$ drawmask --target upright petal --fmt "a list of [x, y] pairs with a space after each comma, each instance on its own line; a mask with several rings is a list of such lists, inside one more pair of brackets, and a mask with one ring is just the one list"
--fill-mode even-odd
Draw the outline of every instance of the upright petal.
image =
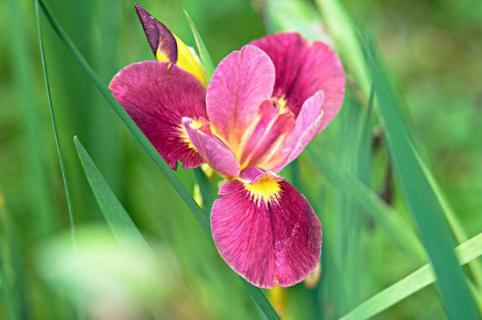
[[211, 226], [214, 240], [220, 254], [230, 267], [251, 283], [260, 287], [270, 288], [275, 285], [290, 286], [302, 281], [319, 263], [321, 250], [321, 224], [307, 200], [288, 183], [279, 177], [273, 176], [258, 169], [248, 168], [242, 174], [243, 179], [228, 182], [221, 187], [220, 194], [221, 198], [214, 202], [211, 218]]
[[287, 104], [287, 105], [297, 116], [305, 100], [321, 90], [325, 93], [324, 116], [320, 130], [326, 127], [336, 115], [340, 108], [343, 101], [345, 88], [345, 80], [342, 66], [338, 58], [331, 48], [319, 41], [310, 43], [297, 33], [278, 33], [254, 41], [253, 44], [265, 51], [271, 57], [276, 69], [276, 82], [274, 92], [274, 96]]
[[240, 50], [233, 52], [223, 59], [215, 71], [209, 85], [206, 99], [208, 116], [214, 130], [229, 146], [235, 153], [244, 133], [250, 125], [263, 101], [271, 99], [275, 78], [274, 66], [267, 54], [255, 46], [247, 45]]
[[325, 116], [323, 108], [324, 100], [324, 93], [319, 91], [305, 101], [297, 118], [295, 126], [293, 130], [284, 142], [281, 148], [282, 151], [273, 159], [272, 166], [267, 166], [274, 172], [279, 172], [290, 163], [295, 160], [318, 133], [323, 124], [323, 120]]
[[205, 89], [196, 78], [173, 65], [155, 61], [147, 61], [130, 65], [120, 71], [111, 81], [109, 88], [115, 98], [125, 109], [171, 168], [175, 169], [178, 161], [182, 161], [184, 167], [189, 168], [197, 167], [204, 162], [202, 158], [189, 141], [182, 123], [182, 117], [186, 116], [196, 119], [206, 118], [205, 99]]
[[183, 117], [183, 123], [190, 140], [195, 148], [207, 163], [216, 171], [226, 176], [235, 177], [239, 175], [240, 169], [239, 163], [231, 150], [226, 147], [222, 142], [212, 135], [209, 129], [209, 125], [200, 121], [195, 121], [187, 117]]

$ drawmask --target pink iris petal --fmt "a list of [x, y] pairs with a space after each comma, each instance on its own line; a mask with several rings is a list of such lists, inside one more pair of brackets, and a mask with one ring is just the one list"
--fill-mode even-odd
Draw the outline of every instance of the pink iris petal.
[[279, 33], [256, 40], [252, 43], [263, 50], [271, 57], [276, 69], [276, 82], [274, 92], [275, 97], [286, 99], [288, 107], [298, 116], [304, 101], [321, 89], [325, 94], [324, 116], [320, 131], [327, 126], [336, 115], [340, 108], [344, 98], [345, 84], [344, 72], [340, 61], [330, 47], [319, 41], [310, 43], [297, 33]]
[[220, 141], [212, 135], [207, 124], [196, 123], [190, 118], [184, 116], [183, 123], [187, 133], [193, 145], [206, 162], [216, 171], [222, 174], [222, 175], [234, 177], [239, 175], [240, 167], [236, 158], [232, 152]]
[[285, 141], [283, 147], [283, 151], [278, 155], [278, 159], [285, 158], [282, 162], [276, 165], [272, 170], [274, 172], [279, 172], [285, 167], [299, 156], [313, 138], [315, 138], [323, 124], [323, 120], [325, 116], [324, 109], [324, 92], [319, 91], [305, 101], [297, 118], [295, 127], [288, 137]]
[[[319, 263], [321, 250], [321, 226], [319, 221], [308, 201], [287, 182], [279, 177], [275, 177], [254, 168], [248, 168], [240, 175], [246, 179], [250, 177], [255, 179], [250, 182], [243, 179], [228, 182], [223, 185], [219, 193], [221, 197], [214, 202], [211, 218], [211, 226], [214, 240], [219, 253], [231, 268], [251, 283], [260, 287], [270, 288], [275, 285], [290, 286], [302, 281]], [[254, 190], [265, 190], [269, 196], [257, 196]]]
[[205, 99], [205, 88], [196, 78], [173, 65], [155, 61], [147, 61], [130, 65], [120, 71], [111, 81], [109, 88], [115, 98], [125, 109], [171, 168], [175, 169], [178, 161], [182, 161], [184, 168], [192, 168], [201, 165], [204, 161], [195, 149], [190, 145], [182, 126], [182, 117], [187, 116], [195, 119], [206, 118]]
[[245, 131], [249, 126], [262, 102], [271, 98], [275, 79], [275, 72], [273, 64], [267, 54], [255, 46], [247, 45], [240, 50], [232, 52], [220, 62], [213, 75], [207, 91], [207, 111], [209, 119], [216, 133], [233, 149], [237, 148]]
[[251, 134], [246, 134], [244, 141], [245, 143], [241, 149], [241, 163], [243, 168], [253, 165], [258, 166], [262, 166], [262, 159], [269, 154], [272, 149], [280, 148], [283, 138], [293, 129], [295, 122], [294, 115], [290, 112], [280, 112], [280, 108], [270, 101], [265, 101], [259, 108], [257, 117], [253, 122], [254, 129]]
[[248, 165], [256, 166], [266, 170], [271, 170], [273, 166], [273, 162], [280, 158], [287, 137], [295, 126], [296, 121], [293, 113], [289, 111], [277, 115], [277, 116], [268, 127], [264, 128], [265, 131], [263, 136], [250, 139], [251, 144], [255, 145], [253, 154], [248, 163]]
[[178, 55], [177, 48], [176, 40], [174, 36], [168, 28], [163, 24], [151, 15], [138, 4], [136, 4], [135, 8], [144, 30], [145, 34], [153, 52], [155, 57], [158, 49], [165, 55], [170, 63], [176, 64]]

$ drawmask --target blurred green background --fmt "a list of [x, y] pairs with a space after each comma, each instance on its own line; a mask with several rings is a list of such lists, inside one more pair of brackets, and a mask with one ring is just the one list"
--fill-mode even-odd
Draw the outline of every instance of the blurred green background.
[[[260, 319], [261, 314], [238, 279], [219, 257], [211, 240], [91, 83], [46, 22], [42, 20], [50, 79], [71, 189], [80, 256], [72, 255], [67, 236], [69, 221], [49, 116], [38, 47], [34, 8], [30, 0], [4, 0], [0, 5], [0, 239], [3, 290], [0, 299], [1, 316], [10, 317], [8, 296], [16, 307], [14, 317], [21, 319], [66, 319], [85, 314], [87, 318], [106, 319], [156, 318], [163, 319]], [[359, 27], [373, 34], [402, 97], [417, 145], [469, 237], [476, 235], [482, 228], [481, 210], [482, 206], [482, 5], [480, 1], [415, 1], [346, 0], [341, 2]], [[337, 215], [345, 203], [342, 195], [327, 183], [307, 157], [303, 155], [298, 163], [301, 169], [299, 179], [287, 172], [289, 179], [297, 179], [320, 216], [325, 234], [324, 258], [350, 256], [349, 265], [336, 272], [324, 263], [320, 283], [316, 289], [308, 289], [302, 284], [284, 291], [281, 303], [285, 319], [336, 318], [419, 266], [401, 253], [373, 221], [365, 217], [356, 224], [364, 231], [355, 255], [348, 254], [342, 240], [352, 236]], [[153, 58], [130, 0], [45, 0], [48, 6], [104, 83], [126, 64]], [[189, 44], [194, 42], [182, 8], [189, 12], [216, 63], [229, 52], [268, 32], [278, 30], [283, 21], [289, 26], [296, 21], [295, 13], [268, 9], [270, 0], [139, 0], [143, 6]], [[135, 250], [117, 250], [83, 173], [72, 140], [74, 134], [79, 137], [112, 188], [143, 234], [153, 243], [162, 263], [155, 263]], [[439, 319], [445, 317], [434, 286], [417, 293], [379, 315], [379, 319]], [[343, 151], [343, 132], [354, 108], [348, 97], [342, 113], [313, 146], [335, 162]], [[374, 148], [370, 184], [377, 193], [383, 193], [388, 157], [384, 146]], [[315, 5], [309, 1], [289, 1], [302, 3], [308, 7], [309, 35], [331, 41], [329, 36], [315, 20], [321, 19]], [[394, 207], [405, 215], [406, 208], [398, 192], [398, 183], [390, 182]], [[194, 174], [181, 169], [176, 173], [188, 189], [194, 190]], [[9, 295], [5, 288], [9, 282], [13, 289]]]

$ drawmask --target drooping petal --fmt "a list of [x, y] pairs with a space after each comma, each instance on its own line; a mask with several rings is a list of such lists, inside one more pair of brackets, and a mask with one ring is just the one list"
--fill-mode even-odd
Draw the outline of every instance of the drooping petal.
[[219, 193], [221, 197], [214, 202], [211, 218], [211, 228], [216, 246], [220, 254], [230, 267], [251, 283], [260, 287], [270, 288], [275, 285], [290, 286], [302, 281], [319, 263], [321, 250], [321, 226], [319, 221], [308, 201], [289, 184], [280, 177], [276, 177], [255, 168], [248, 168], [241, 173], [244, 179], [227, 182], [223, 185]]
[[158, 61], [175, 64], [180, 68], [196, 77], [204, 84], [206, 84], [206, 79], [204, 71], [196, 54], [193, 49], [189, 47], [179, 38], [175, 35], [163, 24], [151, 15], [138, 4], [135, 5], [137, 13], [145, 32], [147, 38], [152, 50]]
[[339, 59], [329, 46], [319, 41], [311, 43], [297, 33], [278, 33], [254, 41], [253, 43], [267, 53], [274, 63], [276, 70], [276, 82], [274, 92], [274, 96], [282, 101], [298, 116], [304, 101], [321, 89], [325, 94], [324, 115], [320, 131], [328, 125], [338, 112], [343, 101], [345, 88], [345, 79], [343, 69]]
[[231, 53], [220, 62], [213, 75], [209, 85], [206, 99], [208, 116], [214, 130], [229, 146], [235, 153], [244, 133], [255, 117], [262, 102], [271, 98], [275, 79], [275, 72], [273, 64], [267, 54], [255, 46], [247, 45], [240, 50]]
[[178, 161], [182, 162], [184, 167], [191, 168], [201, 165], [204, 161], [192, 145], [183, 129], [182, 117], [186, 116], [196, 119], [207, 118], [205, 106], [205, 96], [206, 90], [196, 78], [173, 65], [155, 61], [146, 61], [130, 65], [120, 71], [111, 81], [109, 88], [115, 98], [125, 109], [171, 168], [175, 169]]
[[324, 103], [324, 93], [319, 91], [305, 101], [297, 118], [295, 126], [293, 130], [284, 142], [282, 150], [273, 161], [283, 160], [270, 169], [274, 172], [279, 172], [285, 167], [299, 156], [313, 138], [315, 138], [323, 124], [323, 120], [325, 116], [323, 107]]
[[213, 136], [209, 130], [209, 125], [200, 121], [195, 121], [187, 117], [183, 117], [183, 123], [191, 142], [202, 157], [214, 170], [226, 176], [235, 177], [239, 175], [240, 169], [239, 163], [233, 153], [220, 140]]

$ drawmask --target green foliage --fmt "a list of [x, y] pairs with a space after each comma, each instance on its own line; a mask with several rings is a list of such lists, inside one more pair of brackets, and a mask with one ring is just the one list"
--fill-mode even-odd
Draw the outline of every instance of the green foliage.
[[412, 142], [405, 126], [399, 103], [392, 90], [372, 47], [365, 42], [365, 53], [368, 66], [373, 79], [380, 108], [379, 109], [392, 159], [403, 192], [418, 228], [422, 242], [432, 263], [437, 279], [437, 283], [443, 300], [449, 316], [454, 319], [461, 317], [465, 319], [477, 319], [479, 314], [454, 252], [455, 243], [445, 218], [443, 208], [425, 172], [419, 156]]
[[[394, 284], [385, 289], [361, 304], [340, 319], [346, 320], [353, 319], [367, 319], [374, 316], [386, 309], [427, 286], [435, 281], [435, 276], [432, 271], [430, 265], [427, 264], [408, 275]], [[456, 252], [458, 256], [459, 260], [462, 265], [476, 259], [482, 255], [482, 233], [463, 243], [456, 248]]]

